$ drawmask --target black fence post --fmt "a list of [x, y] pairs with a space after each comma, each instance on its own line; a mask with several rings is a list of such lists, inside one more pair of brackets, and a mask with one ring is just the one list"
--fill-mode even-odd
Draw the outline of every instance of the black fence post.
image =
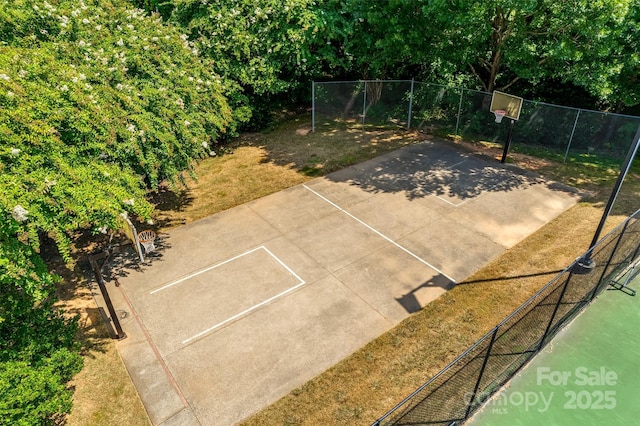
[[484, 360], [471, 398], [468, 404], [464, 419], [467, 419], [471, 413], [472, 408], [477, 395], [480, 384], [487, 364], [490, 357], [492, 347], [495, 341], [497, 333], [500, 327], [496, 326], [490, 340]]
[[573, 275], [573, 272], [569, 272], [569, 276], [568, 276], [554, 309], [541, 340], [540, 344], [536, 352], [540, 351], [542, 349], [545, 340], [551, 328], [556, 315], [565, 293], [569, 283]]
[[610, 213], [621, 188], [623, 182], [631, 167], [637, 151], [640, 145], [640, 126], [639, 126], [627, 155], [608, 201], [600, 221], [586, 255], [578, 262], [588, 269], [592, 269], [595, 266], [592, 258], [591, 259], [592, 250], [597, 243], [599, 239], [605, 223]]

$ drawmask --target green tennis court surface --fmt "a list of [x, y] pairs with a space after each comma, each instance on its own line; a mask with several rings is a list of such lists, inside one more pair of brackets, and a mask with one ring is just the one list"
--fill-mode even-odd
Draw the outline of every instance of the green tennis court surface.
[[[638, 384], [640, 380], [640, 369], [637, 364], [640, 357], [640, 296], [633, 297], [617, 290], [606, 290], [593, 303], [564, 330], [524, 369], [512, 380], [508, 386], [491, 399], [467, 424], [475, 426], [526, 425], [578, 425], [582, 426], [601, 425], [621, 425], [640, 424], [640, 405], [638, 401]], [[628, 286], [635, 290], [640, 289], [640, 274]]]

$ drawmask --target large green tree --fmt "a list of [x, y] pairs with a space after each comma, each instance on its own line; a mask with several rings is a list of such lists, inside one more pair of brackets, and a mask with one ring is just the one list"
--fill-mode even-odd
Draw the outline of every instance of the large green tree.
[[348, 0], [342, 5], [351, 34], [344, 50], [354, 53], [357, 70], [365, 77], [419, 76], [423, 79], [470, 84], [487, 91], [498, 89], [506, 90], [515, 84], [535, 85], [552, 80], [581, 87], [596, 97], [611, 104], [633, 105], [638, 103], [637, 79], [639, 68], [638, 0], [579, 0], [563, 1], [541, 0], [498, 0], [489, 2], [480, 0], [421, 0], [373, 2], [368, 0]]
[[273, 109], [272, 99], [278, 96], [289, 95], [287, 101], [294, 101], [296, 91], [302, 86], [308, 88], [312, 78], [335, 73], [342, 74], [348, 66], [348, 57], [341, 52], [348, 33], [343, 27], [345, 22], [340, 18], [340, 2], [333, 0], [176, 0], [171, 2], [172, 6], [171, 20], [181, 26], [204, 56], [212, 60], [214, 70], [224, 78], [235, 81], [243, 87], [253, 107], [259, 109], [264, 106]]
[[81, 365], [74, 339], [76, 330], [74, 320], [65, 319], [54, 303], [56, 277], [50, 275], [38, 253], [41, 234], [53, 238], [65, 260], [70, 261], [71, 234], [80, 229], [91, 229], [97, 233], [118, 230], [122, 213], [148, 220], [154, 212], [145, 195], [162, 181], [178, 182], [184, 169], [189, 171], [197, 160], [215, 153], [218, 141], [236, 131], [237, 123], [248, 117], [244, 106], [232, 111], [225, 97], [238, 95], [238, 86], [217, 76], [210, 61], [203, 60], [185, 34], [155, 16], [150, 16], [123, 0], [0, 0], [0, 211], [0, 424], [52, 424], [71, 407], [71, 395], [65, 384]]
[[77, 324], [73, 319], [65, 318], [60, 310], [54, 308], [56, 278], [47, 272], [46, 266], [33, 248], [16, 239], [16, 235], [21, 232], [16, 220], [2, 211], [0, 215], [0, 425], [28, 425], [51, 424], [64, 413], [70, 410], [72, 393], [66, 385], [73, 375], [78, 372], [82, 364], [75, 338]]

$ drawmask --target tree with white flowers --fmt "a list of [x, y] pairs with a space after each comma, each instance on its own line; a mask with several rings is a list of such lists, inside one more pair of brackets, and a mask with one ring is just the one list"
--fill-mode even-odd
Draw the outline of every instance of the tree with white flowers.
[[93, 229], [95, 233], [117, 230], [122, 211], [145, 220], [154, 214], [145, 197], [148, 190], [156, 189], [161, 181], [178, 182], [182, 172], [191, 170], [195, 161], [211, 154], [222, 139], [235, 133], [238, 123], [248, 118], [246, 108], [230, 109], [226, 95], [240, 97], [237, 85], [220, 77], [179, 30], [121, 0], [0, 0], [0, 215], [0, 424], [50, 424], [70, 407], [70, 393], [65, 384], [80, 366], [75, 339], [76, 323], [63, 317], [54, 307], [56, 278], [49, 274], [38, 253], [42, 233], [55, 241], [64, 259], [70, 261], [71, 234], [80, 229]]

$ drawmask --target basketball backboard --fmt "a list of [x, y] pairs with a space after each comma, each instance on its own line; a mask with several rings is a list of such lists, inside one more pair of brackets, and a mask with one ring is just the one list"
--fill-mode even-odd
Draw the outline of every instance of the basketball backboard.
[[120, 215], [122, 219], [121, 228], [127, 238], [131, 241], [134, 248], [141, 262], [144, 262], [144, 254], [140, 242], [138, 238], [138, 234], [135, 227], [132, 223], [125, 212]]
[[493, 114], [497, 110], [502, 110], [506, 111], [505, 117], [509, 118], [513, 120], [518, 120], [520, 115], [523, 103], [523, 98], [512, 95], [502, 92], [494, 91], [492, 97], [491, 103], [490, 110]]

